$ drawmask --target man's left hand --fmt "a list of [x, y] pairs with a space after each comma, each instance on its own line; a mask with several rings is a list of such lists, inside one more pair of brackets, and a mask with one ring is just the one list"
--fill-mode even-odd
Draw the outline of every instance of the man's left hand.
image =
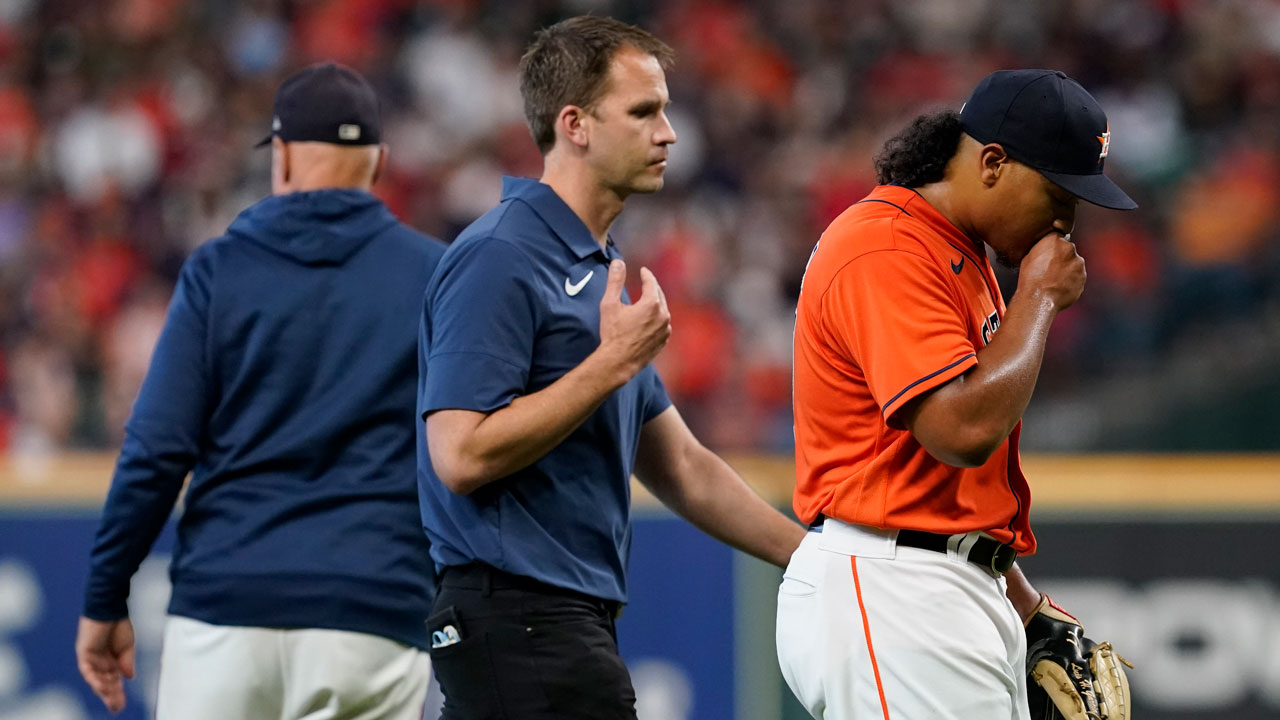
[[1028, 695], [1033, 720], [1128, 720], [1132, 714], [1128, 681], [1123, 665], [1132, 666], [1112, 650], [1110, 643], [1096, 643], [1084, 636], [1082, 624], [1044, 594], [1040, 602], [1026, 624], [1027, 644]]

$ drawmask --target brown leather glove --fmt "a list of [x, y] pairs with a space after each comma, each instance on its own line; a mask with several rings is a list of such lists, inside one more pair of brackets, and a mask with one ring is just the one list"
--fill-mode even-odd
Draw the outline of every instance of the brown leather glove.
[[1026, 625], [1027, 643], [1028, 696], [1032, 720], [1128, 720], [1131, 716], [1130, 691], [1124, 666], [1133, 667], [1128, 661], [1116, 654], [1109, 643], [1096, 643], [1084, 636], [1082, 624], [1042, 593], [1041, 601]]

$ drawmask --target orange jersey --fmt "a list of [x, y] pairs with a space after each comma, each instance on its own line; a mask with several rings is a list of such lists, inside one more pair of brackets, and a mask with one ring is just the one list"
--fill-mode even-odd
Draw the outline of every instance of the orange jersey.
[[913, 189], [883, 185], [839, 216], [820, 238], [807, 267], [797, 308], [794, 348], [794, 404], [797, 468], [794, 510], [803, 522], [813, 522], [820, 513], [849, 523], [948, 534], [982, 531], [1024, 553], [1034, 552], [1035, 542], [1028, 520], [1030, 493], [1016, 449], [1021, 423], [982, 467], [955, 468], [937, 460], [907, 431], [896, 415], [906, 402], [953, 379], [977, 365], [977, 354], [996, 330], [1006, 308], [982, 246], [967, 238]]

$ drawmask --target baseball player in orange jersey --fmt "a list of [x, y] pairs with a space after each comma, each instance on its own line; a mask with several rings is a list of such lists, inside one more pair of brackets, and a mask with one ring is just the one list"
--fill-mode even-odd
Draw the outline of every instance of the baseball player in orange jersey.
[[[812, 529], [792, 558], [779, 591], [777, 634], [779, 660], [788, 684], [813, 716], [834, 719], [953, 720], [1027, 719], [1024, 621], [1046, 610], [1047, 599], [1032, 588], [1013, 561], [1037, 548], [1027, 517], [1031, 497], [1018, 455], [1019, 420], [1033, 392], [1051, 322], [1084, 290], [1085, 266], [1070, 238], [1077, 199], [1120, 210], [1137, 207], [1102, 171], [1111, 138], [1102, 109], [1083, 88], [1060, 72], [1021, 70], [996, 72], [983, 80], [960, 112], [946, 111], [920, 117], [875, 158], [880, 186], [833, 221], [813, 251], [798, 300], [794, 347], [794, 398], [797, 470], [794, 510]], [[1017, 291], [1006, 308], [987, 257], [987, 248], [1020, 273]]]

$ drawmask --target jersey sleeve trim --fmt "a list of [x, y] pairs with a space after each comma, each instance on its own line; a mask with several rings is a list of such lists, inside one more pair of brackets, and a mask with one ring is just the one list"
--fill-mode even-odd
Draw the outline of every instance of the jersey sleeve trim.
[[957, 375], [970, 366], [976, 363], [976, 353], [969, 353], [948, 365], [910, 383], [891, 398], [882, 408], [882, 416], [887, 418], [891, 413], [891, 408], [905, 395], [914, 388], [935, 378], [969, 361], [974, 361], [953, 375]]

